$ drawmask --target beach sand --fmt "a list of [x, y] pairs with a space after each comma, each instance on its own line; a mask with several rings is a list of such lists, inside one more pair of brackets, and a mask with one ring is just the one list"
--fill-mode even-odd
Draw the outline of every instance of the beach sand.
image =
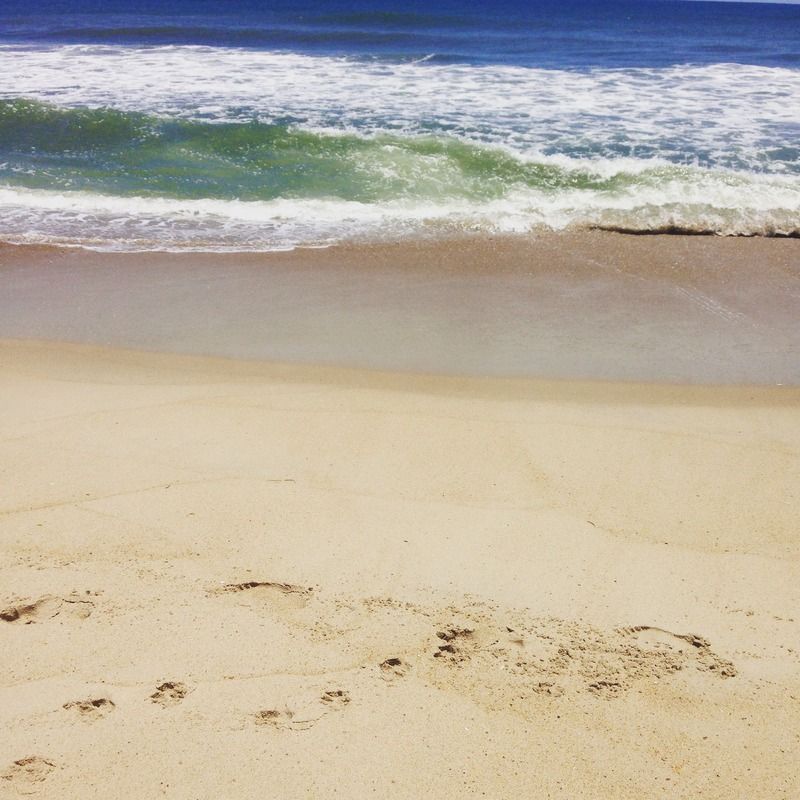
[[[0, 797], [130, 798], [421, 798], [795, 798], [800, 792], [797, 752], [800, 745], [800, 388], [789, 386], [696, 386], [653, 382], [420, 374], [399, 371], [214, 357], [177, 352], [176, 341], [125, 342], [126, 331], [87, 323], [84, 343], [60, 343], [92, 305], [105, 321], [100, 267], [128, 257], [7, 250], [1, 273], [18, 303], [49, 263], [91, 264], [99, 289], [71, 314], [44, 298], [37, 331], [4, 321], [0, 353]], [[728, 287], [752, 307], [725, 305], [763, 327], [729, 318], [732, 339], [759, 347], [769, 311], [757, 307], [752, 294]], [[780, 243], [765, 275], [789, 274], [779, 261], [793, 254]], [[629, 351], [610, 333], [597, 351], [617, 356]], [[252, 290], [257, 258], [237, 257]], [[678, 237], [666, 247], [717, 248], [716, 239], [695, 244]], [[744, 263], [752, 242], [724, 243]], [[375, 344], [388, 360], [403, 355], [384, 340]], [[788, 331], [790, 299], [773, 316]], [[155, 276], [146, 256], [129, 262]], [[131, 305], [130, 315], [146, 319], [148, 307]], [[198, 294], [184, 279], [173, 293]], [[634, 249], [654, 244], [627, 238]]]

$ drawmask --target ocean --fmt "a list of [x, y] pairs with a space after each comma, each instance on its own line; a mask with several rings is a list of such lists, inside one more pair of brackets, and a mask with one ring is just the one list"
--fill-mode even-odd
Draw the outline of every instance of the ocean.
[[204, 0], [118, 2], [4, 0], [0, 10], [0, 241], [60, 244], [106, 250], [176, 250], [253, 251], [458, 234], [534, 234], [539, 230], [596, 228], [639, 233], [669, 232], [782, 236], [800, 236], [800, 6], [633, 0], [466, 3], [452, 0], [238, 3]]

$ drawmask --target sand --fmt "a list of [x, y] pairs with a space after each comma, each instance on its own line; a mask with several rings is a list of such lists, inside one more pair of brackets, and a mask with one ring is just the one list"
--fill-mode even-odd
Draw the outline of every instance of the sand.
[[721, 384], [800, 383], [800, 240], [673, 236], [628, 236], [599, 232], [572, 232], [524, 237], [486, 237], [331, 247], [270, 254], [90, 253], [75, 249], [0, 247], [0, 338], [30, 338], [237, 358], [428, 373]]
[[796, 798], [800, 793], [797, 755], [800, 736], [800, 389], [785, 387], [699, 387], [617, 382], [451, 377], [233, 360], [9, 338], [0, 343], [0, 797], [95, 798], [513, 798]]

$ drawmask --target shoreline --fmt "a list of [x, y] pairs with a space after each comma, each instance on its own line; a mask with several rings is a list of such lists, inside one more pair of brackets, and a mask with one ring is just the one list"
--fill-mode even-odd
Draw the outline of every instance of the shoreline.
[[[153, 373], [173, 374], [187, 380], [208, 380], [213, 374], [215, 382], [253, 382], [307, 384], [318, 386], [345, 387], [398, 392], [419, 392], [430, 396], [459, 397], [516, 401], [536, 399], [577, 405], [611, 403], [618, 404], [695, 406], [790, 407], [800, 406], [800, 386], [749, 384], [700, 384], [623, 380], [521, 376], [461, 375], [404, 371], [319, 363], [287, 362], [147, 350], [44, 339], [0, 338], [0, 365], [10, 372], [24, 374], [29, 370], [24, 364], [47, 364], [51, 375], [68, 380], [73, 369], [87, 369], [94, 379], [100, 379], [100, 365], [110, 368], [112, 376], [120, 366], [133, 371], [145, 364]], [[50, 354], [61, 354], [53, 360]]]
[[552, 234], [536, 238], [477, 237], [246, 254], [97, 253], [34, 247], [0, 247], [0, 277], [7, 290], [0, 299], [0, 337], [70, 341], [145, 350], [418, 373], [699, 384], [800, 384], [800, 368], [794, 355], [800, 348], [800, 324], [796, 312], [800, 290], [800, 245], [792, 239], [730, 239], [680, 236], [634, 237], [611, 233]]
[[250, 798], [270, 782], [284, 797], [363, 796], [389, 788], [393, 797], [663, 798], [752, 796], [791, 797], [799, 790], [793, 756], [800, 723], [799, 562], [796, 522], [800, 508], [800, 389], [672, 386], [420, 376], [126, 351], [91, 346], [2, 340], [0, 344], [0, 463], [7, 466], [0, 512], [0, 632], [5, 644], [0, 661], [0, 797], [35, 791], [69, 800], [109, 795]]
[[168, 256], [269, 257], [289, 253], [308, 253], [316, 251], [403, 246], [415, 247], [421, 244], [441, 244], [475, 241], [482, 239], [524, 243], [536, 239], [558, 237], [614, 236], [661, 240], [673, 237], [680, 238], [719, 239], [737, 241], [784, 241], [800, 238], [800, 232], [738, 233], [726, 233], [711, 229], [698, 230], [672, 226], [648, 230], [615, 226], [576, 226], [557, 228], [543, 225], [524, 232], [498, 232], [442, 229], [441, 233], [434, 235], [421, 231], [415, 235], [396, 238], [360, 237], [317, 243], [301, 243], [271, 248], [265, 245], [259, 249], [218, 246], [205, 248], [179, 247], [131, 247], [127, 249], [89, 245], [84, 243], [16, 241], [0, 239], [0, 251], [33, 252], [52, 253], [78, 251], [96, 255], [127, 256]]

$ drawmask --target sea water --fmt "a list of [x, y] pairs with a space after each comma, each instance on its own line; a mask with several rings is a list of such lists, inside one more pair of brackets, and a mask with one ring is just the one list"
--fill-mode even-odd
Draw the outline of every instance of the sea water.
[[300, 2], [57, 0], [38, 2], [5, 0], [0, 7], [0, 240], [124, 250], [271, 250], [352, 240], [388, 240], [459, 233], [534, 233], [539, 230], [600, 228], [641, 233], [664, 232], [800, 236], [800, 6], [718, 2], [501, 0], [484, 4], [438, 0], [307, 0]]

